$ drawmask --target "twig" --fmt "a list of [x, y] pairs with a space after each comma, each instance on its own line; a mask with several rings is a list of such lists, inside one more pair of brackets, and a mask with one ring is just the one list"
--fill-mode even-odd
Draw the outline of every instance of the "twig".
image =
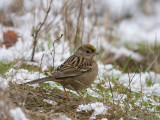
[[155, 39], [154, 50], [154, 54], [158, 53], [157, 52], [157, 32], [155, 35]]
[[109, 84], [109, 86], [111, 91], [113, 103], [112, 104], [114, 108], [114, 97], [112, 88], [110, 78], [108, 74], [107, 75], [109, 79], [108, 78]]
[[61, 34], [61, 36], [55, 40], [54, 39], [53, 46], [53, 51], [52, 49], [53, 53], [53, 55], [51, 52], [51, 54], [53, 58], [53, 67], [54, 69], [54, 64], [55, 52], [55, 47], [54, 46], [56, 41], [62, 38], [63, 36], [63, 34]]
[[75, 37], [74, 40], [75, 43], [73, 44], [75, 45], [74, 48], [75, 46], [74, 50], [77, 46], [77, 35], [79, 31], [79, 27], [78, 29], [79, 25], [80, 17], [82, 9], [83, 0], [81, 0], [79, 12], [77, 20], [77, 24]]
[[87, 35], [87, 40], [88, 44], [90, 41], [90, 37], [92, 34], [97, 23], [97, 15], [96, 10], [95, 1], [92, 2], [94, 2], [93, 7], [93, 14], [95, 17], [95, 21], [94, 21], [92, 26], [90, 30]]
[[52, 5], [53, 0], [51, 0], [50, 3], [50, 4], [46, 12], [46, 14], [42, 23], [39, 23], [35, 29], [35, 31], [34, 29], [32, 35], [34, 40], [33, 43], [33, 47], [31, 61], [35, 60], [34, 59], [35, 49], [36, 43], [37, 45], [37, 40], [38, 34], [40, 31], [42, 27], [46, 21], [51, 8], [51, 3]]
[[159, 54], [157, 55], [156, 55], [152, 62], [150, 64], [145, 71], [146, 72], [150, 71], [149, 70], [153, 65], [158, 58], [160, 54]]
[[142, 74], [141, 76], [142, 72], [142, 67], [140, 67], [140, 72], [139, 70], [140, 74], [140, 80], [141, 92], [141, 98], [142, 102], [141, 101], [141, 106], [142, 108], [142, 103], [144, 100], [143, 99], [143, 90], [142, 86], [143, 88], [142, 83]]
[[40, 77], [40, 72], [42, 65], [42, 61], [44, 56], [44, 52], [41, 59], [41, 61], [39, 69], [39, 79]]

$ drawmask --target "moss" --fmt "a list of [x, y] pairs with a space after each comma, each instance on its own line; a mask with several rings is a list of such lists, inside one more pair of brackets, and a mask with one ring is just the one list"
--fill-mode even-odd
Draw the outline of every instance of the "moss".
[[147, 80], [146, 78], [146, 84], [148, 87], [153, 85], [153, 81], [152, 80], [148, 78]]
[[13, 67], [15, 63], [13, 62], [5, 63], [2, 61], [0, 61], [0, 76], [3, 76], [7, 71], [8, 73], [9, 69]]
[[39, 71], [39, 69], [41, 73], [41, 70], [39, 68], [39, 67], [32, 65], [28, 65], [24, 63], [20, 66], [19, 70], [20, 69], [26, 69], [31, 72], [32, 72], [36, 71], [35, 72]]

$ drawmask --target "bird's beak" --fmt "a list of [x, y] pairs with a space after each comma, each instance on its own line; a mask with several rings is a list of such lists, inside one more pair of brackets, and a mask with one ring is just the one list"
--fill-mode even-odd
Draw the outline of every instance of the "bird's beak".
[[100, 54], [96, 51], [93, 53], [96, 55]]
[[93, 56], [93, 60], [97, 61], [95, 60], [97, 60], [97, 55], [98, 55], [97, 51], [95, 51]]

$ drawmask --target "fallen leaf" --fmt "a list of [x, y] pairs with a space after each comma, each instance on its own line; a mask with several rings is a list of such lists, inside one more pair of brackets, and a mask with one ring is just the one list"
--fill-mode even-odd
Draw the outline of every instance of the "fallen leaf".
[[5, 48], [10, 48], [11, 47], [17, 42], [18, 36], [14, 31], [10, 30], [9, 30], [5, 32], [3, 32], [3, 43], [1, 43], [7, 47]]

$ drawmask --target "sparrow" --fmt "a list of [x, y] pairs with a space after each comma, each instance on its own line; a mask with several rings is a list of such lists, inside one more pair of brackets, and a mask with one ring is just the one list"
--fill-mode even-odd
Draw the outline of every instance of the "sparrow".
[[71, 100], [67, 93], [66, 88], [71, 90], [75, 91], [82, 97], [83, 101], [85, 101], [83, 97], [80, 93], [79, 91], [80, 91], [89, 87], [93, 83], [97, 76], [98, 72], [98, 66], [96, 61], [96, 57], [97, 53], [95, 47], [90, 44], [84, 44], [77, 49], [74, 54], [70, 56], [67, 60], [56, 68], [51, 75], [51, 76], [34, 80], [26, 83], [24, 84], [33, 84], [40, 83], [48, 81], [53, 81], [61, 84], [64, 89], [65, 94], [68, 99]]

